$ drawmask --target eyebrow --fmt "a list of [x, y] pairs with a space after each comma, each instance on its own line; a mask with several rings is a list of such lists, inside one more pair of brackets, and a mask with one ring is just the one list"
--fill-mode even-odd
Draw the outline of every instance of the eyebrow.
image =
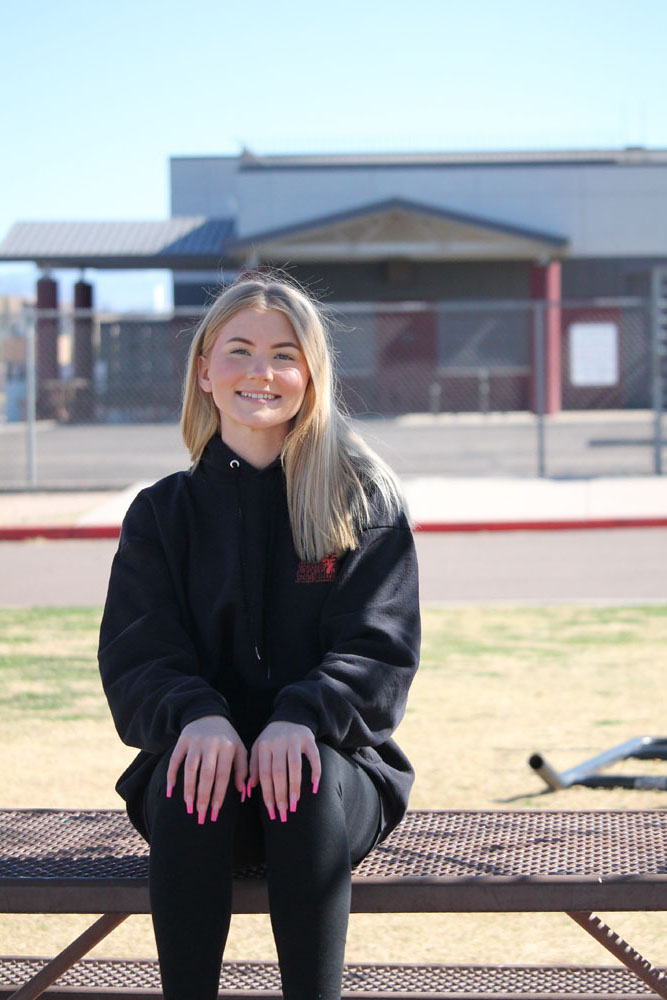
[[[298, 344], [291, 342], [281, 342], [270, 345], [270, 349], [275, 349], [283, 347], [289, 347], [297, 350], [301, 350]], [[234, 336], [229, 338], [227, 342], [238, 342], [254, 346], [254, 342], [246, 338], [238, 336]]]

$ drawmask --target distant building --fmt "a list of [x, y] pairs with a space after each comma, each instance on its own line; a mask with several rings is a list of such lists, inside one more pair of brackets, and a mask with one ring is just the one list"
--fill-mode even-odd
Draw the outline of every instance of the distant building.
[[[32, 260], [45, 268], [167, 268], [173, 272], [174, 305], [194, 311], [204, 305], [222, 275], [264, 266], [282, 266], [330, 303], [374, 303], [373, 309], [352, 314], [353, 334], [339, 333], [340, 366], [347, 398], [384, 413], [441, 406], [446, 409], [522, 409], [536, 406], [534, 313], [520, 308], [484, 314], [482, 305], [496, 301], [546, 302], [544, 348], [548, 374], [543, 396], [546, 411], [594, 406], [648, 406], [651, 398], [651, 340], [646, 315], [626, 314], [620, 299], [649, 295], [652, 271], [667, 266], [667, 151], [631, 148], [623, 150], [516, 153], [258, 156], [247, 150], [236, 156], [171, 158], [171, 218], [162, 222], [106, 223], [17, 223], [0, 245], [0, 261]], [[113, 355], [120, 383], [138, 379], [137, 358], [154, 336], [128, 326], [115, 346], [103, 339], [102, 360]], [[54, 381], [57, 365], [47, 326], [43, 330], [44, 379]], [[90, 353], [75, 350], [74, 375], [88, 381], [92, 371]], [[58, 292], [42, 278], [40, 306], [54, 306]], [[171, 381], [183, 359], [180, 346], [168, 354]], [[93, 299], [79, 282], [79, 306]], [[396, 312], [398, 302], [420, 303], [418, 308]], [[150, 405], [159, 413], [164, 403], [157, 397]]]
[[[245, 150], [240, 156], [174, 157], [170, 162], [172, 215], [225, 219], [229, 225], [219, 264], [229, 267], [250, 263], [289, 264], [290, 270], [339, 301], [364, 300], [526, 299], [534, 294], [535, 270], [551, 260], [560, 263], [564, 299], [647, 294], [648, 269], [656, 262], [667, 263], [667, 151], [628, 149], [615, 151], [393, 155], [257, 156]], [[183, 306], [202, 302], [202, 285], [215, 282], [216, 273], [174, 271], [174, 301]]]

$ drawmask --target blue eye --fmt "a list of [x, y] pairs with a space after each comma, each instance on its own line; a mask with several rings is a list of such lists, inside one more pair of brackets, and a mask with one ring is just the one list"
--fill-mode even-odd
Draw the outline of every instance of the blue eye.
[[292, 355], [285, 353], [280, 353], [276, 355], [277, 360], [282, 360], [293, 361], [294, 359]]

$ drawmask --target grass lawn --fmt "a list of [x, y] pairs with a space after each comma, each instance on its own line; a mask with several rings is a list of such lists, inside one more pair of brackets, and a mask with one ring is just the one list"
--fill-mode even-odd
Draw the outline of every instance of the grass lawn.
[[[667, 736], [662, 717], [665, 651], [667, 647], [667, 606], [592, 607], [561, 606], [425, 608], [422, 664], [397, 738], [415, 764], [417, 775], [411, 806], [418, 808], [665, 808], [666, 792], [574, 789], [543, 795], [541, 782], [528, 770], [526, 759], [539, 749], [559, 771], [635, 735]], [[120, 807], [113, 782], [136, 752], [119, 744], [99, 684], [95, 656], [100, 609], [52, 609], [0, 609], [0, 718], [5, 756], [0, 807]], [[562, 914], [494, 916], [444, 915], [352, 916], [348, 949], [350, 960], [606, 963], [606, 953]], [[0, 916], [4, 953], [48, 954], [61, 947], [90, 921], [84, 916]], [[655, 963], [667, 965], [667, 942], [661, 915], [623, 914], [610, 917], [612, 926]], [[230, 957], [265, 958], [274, 956], [266, 917], [235, 917], [227, 952]], [[109, 955], [154, 955], [149, 918], [133, 916], [94, 952]], [[665, 773], [667, 763], [634, 762], [617, 768], [634, 773]]]

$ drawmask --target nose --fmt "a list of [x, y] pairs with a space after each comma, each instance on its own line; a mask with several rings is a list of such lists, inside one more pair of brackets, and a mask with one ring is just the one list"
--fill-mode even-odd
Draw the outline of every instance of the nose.
[[258, 353], [252, 358], [252, 362], [250, 366], [249, 376], [265, 380], [269, 380], [273, 378], [273, 372], [270, 359], [263, 355]]

